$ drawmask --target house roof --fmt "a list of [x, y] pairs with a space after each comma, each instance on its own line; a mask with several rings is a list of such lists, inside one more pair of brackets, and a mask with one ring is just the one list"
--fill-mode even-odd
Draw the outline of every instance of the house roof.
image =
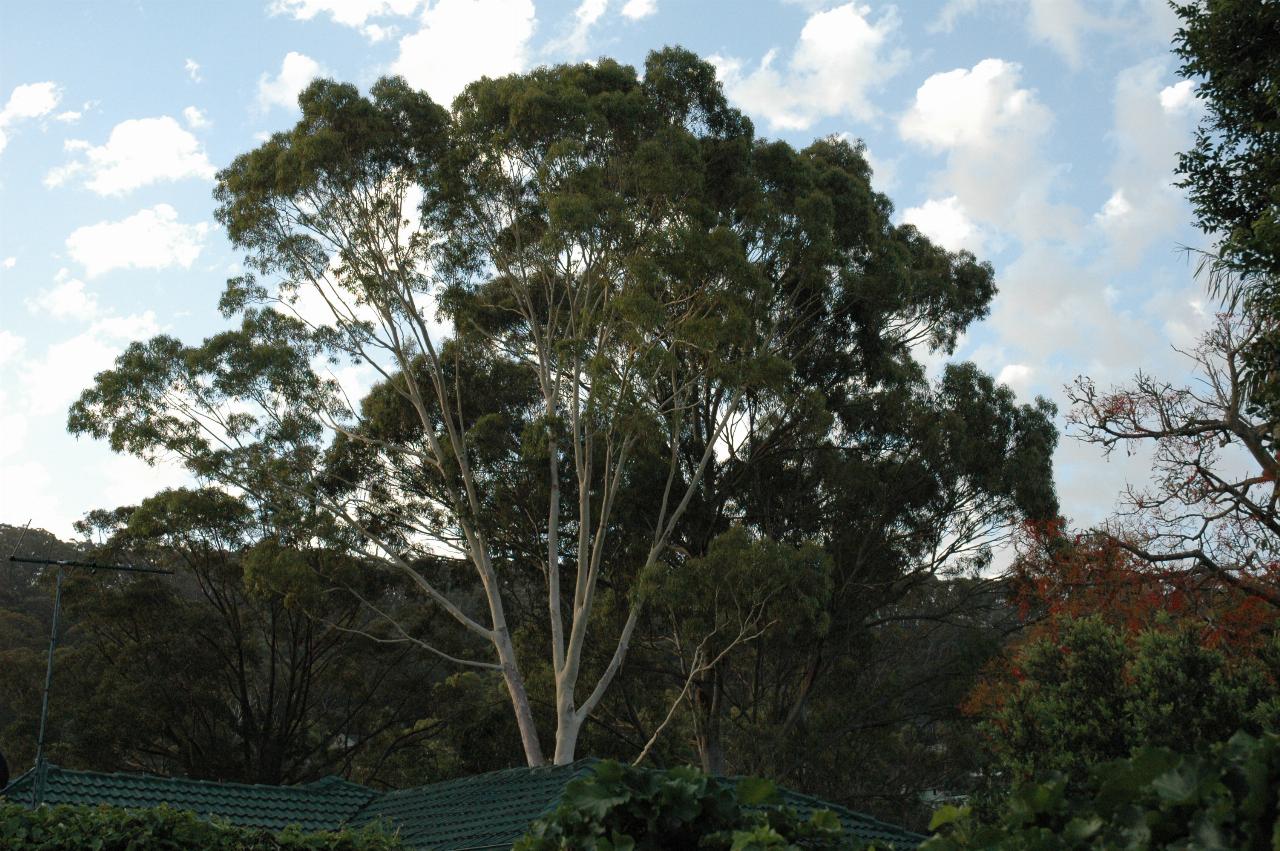
[[[506, 848], [525, 833], [530, 823], [556, 809], [567, 783], [589, 772], [596, 759], [584, 759], [567, 765], [510, 769], [403, 790], [381, 792], [333, 777], [295, 786], [254, 785], [156, 777], [151, 775], [78, 771], [48, 765], [44, 801], [49, 804], [104, 804], [133, 808], [153, 807], [163, 803], [207, 817], [218, 817], [234, 824], [278, 830], [295, 823], [306, 830], [330, 830], [345, 826], [361, 826], [381, 819], [394, 826], [408, 847], [438, 851], [472, 851]], [[820, 808], [833, 811], [850, 833], [862, 839], [904, 849], [915, 848], [925, 837], [836, 805], [782, 788], [783, 801], [805, 816]], [[20, 803], [27, 800], [35, 774], [29, 770], [4, 789], [4, 796]]]
[[[308, 831], [337, 829], [380, 793], [332, 776], [311, 783], [291, 786], [255, 785], [160, 777], [146, 774], [79, 771], [48, 764], [43, 799], [46, 804], [103, 804], [127, 808], [147, 808], [164, 804], [193, 812], [202, 817], [218, 817], [237, 825], [280, 830], [294, 823]], [[4, 796], [20, 804], [28, 801], [35, 773], [33, 769], [16, 778], [4, 791]]]

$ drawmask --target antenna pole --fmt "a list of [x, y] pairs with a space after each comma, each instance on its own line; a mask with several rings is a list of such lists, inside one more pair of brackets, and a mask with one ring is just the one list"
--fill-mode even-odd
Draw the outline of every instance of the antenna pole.
[[53, 672], [54, 656], [58, 638], [60, 603], [63, 575], [63, 570], [60, 566], [56, 573], [54, 604], [52, 618], [52, 626], [47, 659], [46, 676], [44, 686], [36, 753], [35, 775], [32, 786], [32, 805], [37, 806], [42, 802], [47, 771], [43, 751], [45, 741], [50, 691]]

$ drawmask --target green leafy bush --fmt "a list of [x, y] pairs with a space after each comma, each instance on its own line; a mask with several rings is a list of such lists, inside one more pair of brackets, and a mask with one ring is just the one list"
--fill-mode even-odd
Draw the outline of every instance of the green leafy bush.
[[845, 836], [840, 821], [830, 811], [819, 811], [804, 820], [792, 809], [782, 806], [777, 788], [770, 781], [751, 778], [732, 781], [704, 774], [690, 766], [661, 770], [640, 768], [607, 761], [597, 764], [593, 774], [568, 784], [561, 804], [554, 813], [534, 823], [525, 837], [516, 843], [513, 851], [672, 851], [676, 849], [708, 849], [712, 851], [756, 851], [806, 848], [828, 851], [865, 848], [855, 839]]
[[996, 772], [1004, 788], [1040, 777], [1047, 771], [1061, 772], [1073, 783], [1086, 782], [1092, 766], [1126, 757], [1142, 746], [1160, 746], [1186, 751], [1203, 750], [1241, 730], [1257, 735], [1280, 731], [1280, 633], [1256, 647], [1214, 646], [1197, 624], [1163, 618], [1133, 634], [1099, 616], [1061, 619], [1053, 624], [1053, 630], [1022, 646], [1011, 661], [1015, 674], [987, 694], [984, 727], [991, 746]]
[[0, 803], [0, 847], [38, 851], [173, 851], [192, 849], [207, 851], [394, 851], [403, 847], [397, 838], [374, 827], [351, 831], [305, 833], [295, 828], [276, 833], [267, 830], [232, 826], [223, 822], [201, 820], [191, 812], [164, 806], [146, 809], [125, 809], [103, 806], [45, 806], [33, 809], [10, 803]]
[[1181, 755], [1164, 748], [1143, 748], [1130, 758], [1098, 765], [1084, 784], [1072, 784], [1060, 772], [1039, 783], [1024, 785], [1008, 797], [996, 822], [981, 823], [968, 808], [946, 807], [938, 811], [930, 827], [940, 832], [921, 846], [921, 851], [962, 851], [976, 848], [991, 851], [1073, 851], [1077, 849], [1128, 849], [1138, 851], [1161, 849], [1220, 849], [1224, 851], [1280, 851], [1280, 736], [1270, 734], [1257, 738], [1239, 732], [1228, 741], [1214, 746], [1205, 755]]

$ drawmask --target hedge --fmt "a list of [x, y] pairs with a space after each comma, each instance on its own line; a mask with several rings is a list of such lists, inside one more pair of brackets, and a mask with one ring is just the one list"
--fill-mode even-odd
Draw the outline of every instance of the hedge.
[[44, 806], [33, 809], [11, 803], [0, 803], [0, 848], [29, 849], [33, 851], [184, 851], [191, 848], [212, 851], [397, 851], [403, 847], [396, 836], [372, 826], [358, 830], [306, 833], [291, 827], [278, 833], [262, 829], [237, 827], [218, 820], [206, 821], [189, 812], [166, 806], [144, 809], [126, 809], [104, 806]]

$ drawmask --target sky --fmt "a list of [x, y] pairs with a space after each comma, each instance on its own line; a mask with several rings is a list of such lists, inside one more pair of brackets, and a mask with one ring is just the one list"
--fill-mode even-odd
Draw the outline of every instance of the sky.
[[[917, 0], [895, 4], [794, 0], [82, 0], [0, 4], [0, 522], [46, 528], [65, 537], [85, 511], [128, 504], [187, 480], [180, 468], [113, 454], [104, 443], [66, 434], [66, 408], [130, 342], [165, 332], [192, 343], [224, 326], [216, 301], [241, 259], [211, 215], [216, 171], [297, 119], [296, 93], [318, 75], [368, 87], [382, 75], [399, 74], [446, 105], [468, 81], [554, 63], [609, 57], [641, 67], [647, 51], [671, 44], [689, 48], [715, 64], [730, 101], [751, 117], [759, 135], [801, 145], [836, 134], [865, 141], [876, 187], [893, 199], [896, 216], [950, 249], [967, 249], [994, 264], [999, 289], [989, 317], [970, 328], [950, 360], [972, 360], [1029, 402], [1039, 394], [1066, 408], [1064, 385], [1083, 373], [1108, 386], [1141, 370], [1175, 381], [1187, 380], [1186, 350], [1213, 315], [1184, 248], [1204, 246], [1183, 193], [1172, 185], [1177, 152], [1188, 147], [1202, 108], [1193, 82], [1181, 80], [1168, 46], [1177, 22], [1162, 0]], [[1143, 483], [1147, 469], [1141, 457], [1109, 459], [1066, 433], [1054, 461], [1064, 513], [1079, 525], [1097, 523], [1111, 511], [1125, 482]]]

